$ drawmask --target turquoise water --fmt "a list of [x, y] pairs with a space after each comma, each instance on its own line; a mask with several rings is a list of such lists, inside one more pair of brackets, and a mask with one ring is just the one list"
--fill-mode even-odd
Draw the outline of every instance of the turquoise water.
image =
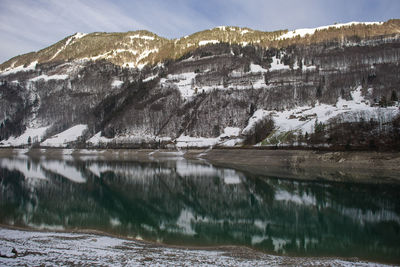
[[117, 235], [182, 246], [206, 246], [235, 245], [246, 246], [273, 254], [312, 256], [354, 257], [383, 262], [400, 262], [400, 186], [396, 184], [386, 185], [296, 181], [252, 174], [250, 169], [245, 173], [226, 168], [217, 168], [203, 162], [191, 162], [181, 158], [158, 161], [119, 161], [75, 160], [33, 159], [25, 157], [0, 158], [0, 223], [28, 228], [58, 230], [98, 230]]

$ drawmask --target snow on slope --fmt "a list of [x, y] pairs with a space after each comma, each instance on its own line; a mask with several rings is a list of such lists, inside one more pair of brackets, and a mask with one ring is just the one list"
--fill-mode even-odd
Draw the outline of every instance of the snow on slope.
[[88, 129], [87, 125], [80, 124], [70, 128], [65, 131], [51, 137], [47, 139], [41, 143], [42, 146], [57, 147], [66, 147], [67, 144], [76, 140], [83, 135], [84, 131]]
[[36, 77], [29, 80], [29, 81], [33, 81], [33, 82], [41, 80], [47, 81], [52, 80], [64, 80], [68, 78], [70, 76], [66, 75], [53, 75], [49, 76], [44, 74], [41, 75]]
[[73, 43], [73, 41], [81, 38], [85, 36], [87, 34], [83, 33], [76, 33], [76, 34], [72, 36], [66, 41], [65, 45], [60, 48], [52, 57], [50, 60], [51, 60], [57, 57], [59, 54], [60, 53], [69, 45]]
[[215, 145], [220, 144], [224, 146], [233, 146], [237, 143], [243, 140], [239, 138], [233, 139], [227, 141], [224, 139], [236, 137], [240, 134], [240, 129], [235, 127], [226, 127], [223, 133], [218, 137], [214, 138], [194, 137], [182, 135], [178, 138], [176, 140], [176, 147], [180, 148], [197, 147], [211, 147]]
[[161, 79], [160, 83], [162, 86], [166, 86], [168, 87], [172, 85], [173, 85], [177, 86], [180, 92], [182, 97], [186, 99], [194, 95], [195, 91], [194, 80], [197, 74], [193, 72], [188, 72], [190, 73], [185, 73], [173, 75], [169, 74], [167, 77], [167, 79], [163, 78]]
[[201, 46], [209, 44], [216, 44], [220, 42], [217, 40], [201, 40], [203, 41], [199, 41], [199, 46]]
[[93, 146], [103, 145], [108, 143], [127, 144], [153, 143], [158, 142], [166, 142], [171, 141], [171, 137], [163, 137], [155, 136], [151, 134], [145, 129], [136, 129], [134, 134], [122, 135], [118, 135], [113, 138], [109, 138], [102, 136], [101, 135], [101, 131], [97, 133], [88, 140], [87, 139], [87, 144]]
[[192, 97], [197, 93], [207, 92], [216, 89], [221, 90], [225, 89], [222, 83], [208, 86], [200, 86], [196, 85], [196, 78], [197, 74], [194, 72], [186, 72], [188, 73], [174, 74], [170, 74], [165, 78], [160, 78], [160, 83], [161, 87], [175, 87], [179, 90], [181, 95], [183, 99], [188, 99]]
[[275, 57], [273, 57], [273, 63], [272, 61], [271, 66], [270, 70], [272, 71], [277, 70], [288, 70], [290, 69], [289, 65], [285, 65]]
[[180, 137], [176, 139], [176, 145], [178, 148], [197, 147], [210, 147], [215, 145], [219, 142], [219, 138], [210, 138], [198, 137], [194, 137], [182, 135]]
[[38, 62], [36, 60], [29, 65], [26, 67], [25, 67], [22, 65], [17, 67], [13, 67], [5, 69], [4, 71], [0, 73], [0, 76], [5, 76], [10, 74], [14, 74], [18, 72], [24, 71], [24, 72], [28, 71], [35, 70], [36, 66]]
[[29, 137], [31, 138], [31, 143], [37, 142], [41, 141], [42, 138], [49, 127], [42, 127], [38, 128], [27, 128], [24, 133], [20, 136], [16, 137], [11, 137], [7, 140], [1, 141], [0, 143], [1, 143], [5, 144], [0, 146], [16, 146], [27, 145]]
[[372, 118], [376, 121], [380, 121], [383, 123], [392, 120], [400, 111], [397, 107], [389, 107], [385, 108], [377, 107], [371, 107], [361, 94], [361, 86], [358, 86], [352, 93], [351, 91], [352, 100], [345, 100], [340, 97], [335, 105], [330, 105], [317, 103], [315, 106], [304, 106], [278, 112], [276, 111], [257, 110], [249, 121], [248, 126], [241, 132], [244, 134], [248, 133], [252, 129], [253, 129], [256, 122], [267, 116], [271, 116], [275, 123], [275, 127], [277, 130], [276, 134], [289, 131], [299, 131], [311, 133], [314, 131], [314, 126], [317, 119], [320, 122], [325, 123], [329, 120], [338, 116], [342, 117], [345, 121], [352, 122], [360, 120], [362, 118], [367, 121]]
[[252, 63], [250, 65], [250, 72], [256, 73], [263, 72], [268, 72], [268, 70], [263, 68], [262, 66]]
[[310, 35], [314, 34], [316, 30], [322, 30], [327, 29], [331, 27], [338, 28], [354, 25], [361, 24], [369, 25], [378, 24], [378, 25], [384, 23], [382, 22], [351, 22], [347, 23], [338, 24], [323, 26], [315, 28], [306, 28], [293, 30], [286, 33], [277, 38], [279, 40], [296, 37], [297, 36], [304, 37], [308, 34]]
[[266, 117], [270, 115], [270, 112], [262, 109], [258, 109], [260, 110], [255, 111], [253, 115], [249, 120], [248, 125], [242, 130], [242, 134], [247, 135], [245, 134], [250, 134], [253, 130], [256, 124], [260, 121]]
[[150, 40], [154, 40], [155, 38], [152, 36], [142, 35], [136, 34], [128, 37], [131, 39], [131, 43], [132, 42], [136, 39]]
[[120, 88], [124, 82], [119, 80], [113, 80], [113, 82], [111, 84], [112, 87], [115, 88]]

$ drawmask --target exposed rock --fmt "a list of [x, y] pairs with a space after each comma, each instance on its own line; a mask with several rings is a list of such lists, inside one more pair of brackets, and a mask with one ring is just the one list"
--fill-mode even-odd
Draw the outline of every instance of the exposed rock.
[[[36, 61], [27, 61], [23, 67], [11, 68], [6, 61], [2, 67], [0, 91], [0, 139], [5, 146], [12, 146], [37, 144], [48, 138], [79, 124], [87, 125], [87, 130], [74, 142], [65, 145], [120, 146], [124, 147], [165, 146], [181, 136], [217, 138], [229, 127], [244, 129], [256, 110], [263, 110], [272, 116], [276, 131], [265, 140], [264, 145], [292, 145], [298, 143], [321, 145], [375, 147], [390, 146], [400, 132], [395, 121], [398, 111], [398, 101], [392, 97], [400, 94], [398, 68], [400, 60], [400, 36], [392, 33], [398, 26], [397, 20], [377, 25], [368, 25], [373, 31], [359, 39], [347, 36], [347, 28], [340, 28], [345, 39], [337, 39], [337, 28], [324, 30], [330, 37], [329, 42], [311, 41], [321, 35], [319, 31], [313, 35], [285, 41], [278, 46], [269, 40], [270, 48], [264, 43], [243, 46], [242, 41], [233, 41], [239, 29], [221, 28], [191, 36], [189, 40], [214, 40], [214, 33], [219, 32], [224, 36], [220, 41], [228, 41], [232, 44], [209, 42], [188, 50], [178, 50], [183, 56], [177, 59], [161, 56], [169, 41], [148, 33], [136, 33], [138, 37], [125, 39], [130, 33], [107, 37], [130, 41], [130, 45], [146, 44], [149, 49], [158, 49], [152, 60], [135, 62], [148, 65], [140, 68], [130, 68], [116, 62], [116, 57], [102, 57], [89, 60], [80, 57], [64, 59], [64, 53], [69, 49], [79, 54], [79, 47], [86, 47], [93, 39], [106, 38], [95, 34], [70, 37], [45, 51], [57, 51], [54, 59], [47, 54]], [[372, 118], [374, 125], [346, 141], [337, 134], [343, 122], [362, 123], [363, 129]], [[47, 126], [41, 134], [29, 135], [32, 130]], [[235, 140], [232, 144], [240, 143], [245, 137], [238, 135]], [[190, 41], [184, 38], [176, 41], [176, 46]], [[258, 38], [265, 41], [266, 36], [281, 36], [276, 33], [269, 35], [265, 34]], [[360, 32], [365, 26], [352, 26], [355, 32]], [[292, 110], [296, 110], [296, 114], [281, 115]], [[386, 34], [382, 33], [382, 29], [389, 29]], [[24, 134], [23, 139], [13, 138]], [[219, 144], [227, 140], [219, 138]], [[336, 105], [336, 110], [327, 109]], [[16, 63], [23, 58], [16, 58]]]

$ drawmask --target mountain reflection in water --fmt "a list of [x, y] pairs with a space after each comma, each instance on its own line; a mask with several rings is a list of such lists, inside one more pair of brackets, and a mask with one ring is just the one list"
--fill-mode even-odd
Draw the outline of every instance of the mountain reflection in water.
[[400, 202], [398, 185], [379, 185], [298, 181], [255, 175], [224, 168], [217, 168], [203, 162], [194, 162], [179, 158], [156, 161], [116, 161], [78, 160], [33, 159], [25, 155], [0, 159], [0, 184], [1, 188], [0, 223], [10, 225], [40, 229], [62, 230], [86, 229], [103, 231], [108, 233], [177, 245], [190, 246], [244, 245], [268, 252], [289, 255], [359, 257], [366, 259], [385, 261], [397, 261], [400, 257]]

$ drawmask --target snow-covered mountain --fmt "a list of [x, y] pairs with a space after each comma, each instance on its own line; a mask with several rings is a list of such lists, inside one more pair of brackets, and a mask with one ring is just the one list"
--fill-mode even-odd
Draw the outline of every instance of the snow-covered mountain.
[[3, 146], [36, 145], [57, 147], [73, 146], [134, 147], [153, 146], [204, 147], [213, 145], [232, 146], [257, 144], [267, 146], [288, 145], [344, 147], [386, 147], [399, 144], [399, 114], [400, 76], [398, 70], [400, 59], [400, 19], [386, 22], [338, 24], [311, 29], [301, 29], [290, 31], [263, 32], [245, 28], [222, 26], [173, 40], [169, 40], [147, 31], [120, 33], [108, 33], [74, 34], [45, 49], [13, 58], [0, 65], [0, 141]]

